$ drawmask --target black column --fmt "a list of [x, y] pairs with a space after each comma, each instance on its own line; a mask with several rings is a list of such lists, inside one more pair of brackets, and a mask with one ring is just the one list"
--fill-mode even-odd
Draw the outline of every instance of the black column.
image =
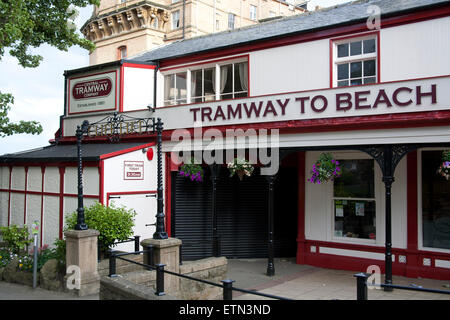
[[157, 203], [156, 226], [156, 230], [153, 235], [153, 239], [167, 239], [168, 236], [165, 230], [164, 217], [165, 219], [164, 210], [163, 212], [164, 206], [163, 197], [162, 166], [162, 137], [163, 123], [159, 117], [156, 124], [157, 136]]
[[[393, 169], [393, 155], [392, 146], [384, 146], [384, 170], [382, 179], [385, 185], [385, 250], [385, 284], [392, 284], [392, 254], [391, 250], [392, 246], [392, 223], [391, 202], [392, 192], [391, 194], [392, 184], [394, 182]], [[392, 288], [386, 287], [383, 289], [386, 291], [392, 291]]]
[[81, 145], [83, 133], [83, 129], [87, 129], [88, 124], [85, 120], [81, 127], [77, 126], [76, 134], [77, 142], [77, 146], [78, 178], [78, 198], [77, 219], [77, 223], [75, 226], [75, 230], [87, 230], [88, 228], [85, 222], [84, 212], [83, 195], [82, 172], [82, 156]]
[[211, 171], [212, 191], [212, 229], [213, 235], [212, 233], [213, 241], [213, 256], [218, 257], [221, 255], [217, 224], [217, 183], [219, 179], [220, 165], [214, 164], [210, 166]]
[[274, 186], [276, 175], [271, 175], [266, 177], [268, 184], [268, 257], [267, 276], [275, 276], [274, 257]]

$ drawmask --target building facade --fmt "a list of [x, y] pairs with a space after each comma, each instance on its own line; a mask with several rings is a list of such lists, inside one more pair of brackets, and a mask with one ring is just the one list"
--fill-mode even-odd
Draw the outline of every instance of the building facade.
[[258, 0], [169, 0], [159, 1], [125, 0], [102, 0], [99, 7], [95, 6], [92, 17], [82, 26], [81, 30], [85, 37], [96, 44], [96, 48], [90, 55], [90, 65], [97, 64], [127, 58], [171, 42], [223, 31], [232, 30], [252, 25], [264, 20], [300, 14], [306, 11], [306, 1]]
[[[275, 256], [296, 257], [297, 263], [329, 268], [363, 271], [375, 265], [388, 275], [450, 279], [450, 182], [437, 173], [443, 152], [450, 148], [450, 46], [450, 6], [448, 1], [356, 1], [355, 2], [294, 17], [290, 17], [227, 33], [219, 33], [172, 43], [136, 56], [131, 60], [122, 60], [66, 72], [67, 102], [55, 144], [41, 150], [1, 156], [2, 225], [30, 221], [32, 215], [40, 216], [54, 238], [58, 233], [57, 224], [63, 225], [65, 215], [75, 209], [70, 199], [74, 185], [72, 170], [74, 154], [65, 149], [74, 144], [76, 127], [87, 119], [91, 124], [84, 142], [93, 153], [85, 158], [91, 198], [106, 204], [116, 201], [143, 207], [155, 190], [154, 148], [155, 136], [144, 123], [148, 117], [159, 117], [164, 123], [163, 137], [165, 218], [167, 233], [183, 240], [183, 257], [189, 260], [218, 254], [233, 258], [268, 257], [268, 272], [276, 272], [271, 259]], [[340, 164], [343, 176], [323, 184], [309, 182], [314, 165], [323, 153], [330, 153]], [[235, 157], [244, 157], [254, 163], [255, 169], [251, 177], [231, 177], [226, 164]], [[204, 167], [204, 182], [192, 181], [179, 173], [180, 165], [193, 155]], [[371, 16], [367, 11], [373, 4], [379, 8], [380, 16]], [[123, 119], [116, 127], [104, 119], [118, 119], [119, 114]], [[154, 216], [143, 210], [143, 220], [151, 222]], [[111, 137], [120, 137], [120, 142], [111, 144]]]

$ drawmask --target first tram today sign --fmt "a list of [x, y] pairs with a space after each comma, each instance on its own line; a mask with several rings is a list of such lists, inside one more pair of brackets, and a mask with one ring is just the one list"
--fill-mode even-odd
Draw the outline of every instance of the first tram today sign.
[[111, 111], [116, 109], [117, 103], [117, 71], [113, 71], [109, 72], [101, 73], [69, 79], [68, 90], [69, 95], [68, 104], [68, 113], [71, 114], [85, 113], [101, 111]]

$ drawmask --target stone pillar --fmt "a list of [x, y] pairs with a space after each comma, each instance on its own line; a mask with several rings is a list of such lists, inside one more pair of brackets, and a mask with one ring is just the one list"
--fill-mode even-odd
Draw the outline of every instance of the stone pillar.
[[[84, 296], [98, 293], [100, 286], [100, 277], [98, 273], [97, 244], [99, 231], [91, 229], [86, 230], [69, 230], [64, 233], [66, 240], [66, 268], [74, 268], [70, 266], [75, 266], [75, 273], [70, 273], [65, 277], [69, 280], [75, 280], [75, 289], [78, 296]], [[79, 274], [77, 271], [77, 267], [79, 267]], [[79, 276], [79, 279], [73, 278]]]
[[[182, 241], [176, 238], [169, 238], [167, 239], [146, 239], [141, 242], [141, 244], [145, 250], [149, 245], [153, 245], [153, 260], [154, 264], [163, 264], [165, 265], [164, 269], [170, 271], [174, 272], [179, 273], [179, 262], [180, 248]], [[169, 293], [173, 293], [179, 290], [179, 277], [174, 276], [165, 274], [164, 283], [165, 281], [165, 292]]]

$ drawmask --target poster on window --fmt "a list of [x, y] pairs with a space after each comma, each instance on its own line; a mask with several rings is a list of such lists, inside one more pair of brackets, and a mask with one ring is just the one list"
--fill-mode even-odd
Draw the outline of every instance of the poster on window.
[[336, 217], [344, 217], [344, 206], [341, 204], [336, 204]]
[[362, 216], [366, 215], [364, 213], [364, 203], [356, 202], [355, 205], [355, 215], [358, 216]]

